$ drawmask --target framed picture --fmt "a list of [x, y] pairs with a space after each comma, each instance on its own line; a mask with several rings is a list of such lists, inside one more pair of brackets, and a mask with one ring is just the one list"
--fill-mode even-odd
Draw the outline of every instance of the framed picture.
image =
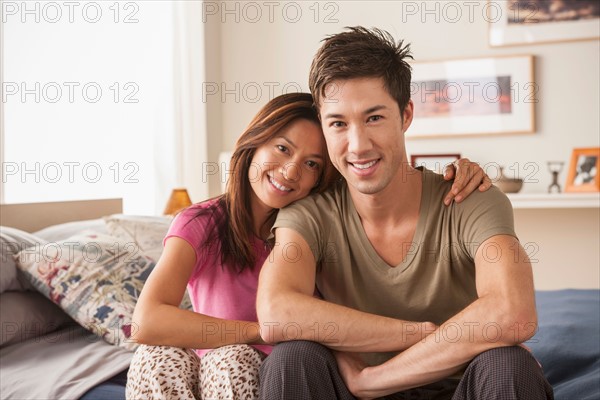
[[411, 157], [411, 165], [414, 167], [424, 166], [426, 168], [435, 172], [442, 174], [446, 166], [459, 159], [460, 159], [460, 154], [412, 154]]
[[488, 0], [487, 9], [487, 18], [489, 25], [489, 45], [494, 46], [502, 46], [582, 40], [599, 39], [600, 5], [599, 0]]
[[534, 107], [536, 102], [537, 87], [534, 81], [534, 58], [531, 54], [520, 56], [503, 56], [434, 62], [412, 63], [413, 73], [411, 88], [411, 95], [414, 105], [414, 118], [412, 124], [406, 133], [406, 138], [429, 137], [445, 137], [459, 135], [480, 135], [518, 133], [533, 133], [535, 129]]
[[600, 177], [598, 172], [600, 168], [600, 146], [593, 148], [578, 148], [574, 149], [571, 158], [570, 166], [567, 178], [566, 192], [600, 192]]

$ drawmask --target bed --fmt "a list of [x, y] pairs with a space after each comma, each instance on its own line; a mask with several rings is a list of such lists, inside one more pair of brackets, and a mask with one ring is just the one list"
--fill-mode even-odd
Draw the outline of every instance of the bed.
[[[132, 332], [130, 320], [137, 296], [160, 254], [164, 237], [171, 221], [169, 217], [126, 216], [121, 214], [122, 204], [120, 199], [91, 201], [5, 205], [0, 206], [2, 227], [0, 232], [2, 241], [0, 312], [2, 324], [0, 351], [0, 399], [125, 399], [126, 372], [136, 345], [129, 338]], [[191, 307], [187, 300], [182, 306]]]
[[[0, 300], [2, 327], [0, 350], [0, 399], [124, 399], [126, 374], [135, 346], [129, 338], [135, 328], [130, 324], [132, 310], [143, 283], [160, 255], [163, 237], [171, 221], [170, 217], [128, 216], [121, 214], [121, 201], [117, 199], [108, 200], [0, 206], [2, 243], [1, 289]], [[600, 399], [600, 293], [599, 289], [581, 290], [536, 291], [539, 320], [539, 332], [527, 343], [542, 365], [548, 379], [554, 388], [556, 400]], [[181, 307], [191, 307], [185, 299]]]

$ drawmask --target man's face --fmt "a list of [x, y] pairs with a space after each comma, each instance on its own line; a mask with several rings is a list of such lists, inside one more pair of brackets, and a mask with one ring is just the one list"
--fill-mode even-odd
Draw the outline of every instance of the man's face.
[[359, 78], [355, 79], [334, 81], [327, 86], [320, 105], [320, 113], [329, 155], [333, 163], [349, 184], [361, 193], [374, 194], [383, 190], [396, 178], [401, 179], [402, 166], [406, 159], [404, 143], [404, 133], [412, 121], [413, 104], [409, 102], [402, 116], [396, 102], [386, 90], [382, 78]]

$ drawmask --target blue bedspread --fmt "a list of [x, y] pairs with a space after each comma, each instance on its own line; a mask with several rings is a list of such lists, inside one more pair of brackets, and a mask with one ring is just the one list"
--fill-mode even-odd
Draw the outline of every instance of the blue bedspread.
[[[526, 343], [543, 366], [546, 377], [554, 388], [556, 400], [600, 400], [600, 290], [559, 290], [557, 291], [537, 291], [536, 296], [539, 321], [538, 333]], [[90, 392], [82, 399], [110, 398], [119, 399], [124, 398], [125, 381], [119, 382], [108, 381]], [[110, 395], [106, 397], [107, 392], [110, 388]]]
[[539, 325], [537, 333], [527, 344], [542, 365], [547, 378], [555, 390], [555, 400], [577, 400], [600, 399], [600, 290], [571, 290], [555, 291], [540, 291], [536, 292]]

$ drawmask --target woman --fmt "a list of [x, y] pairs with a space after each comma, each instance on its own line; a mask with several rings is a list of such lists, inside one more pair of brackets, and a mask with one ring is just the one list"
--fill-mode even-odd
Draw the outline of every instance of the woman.
[[[131, 338], [142, 344], [135, 353], [128, 376], [127, 398], [205, 398], [256, 398], [258, 394], [258, 369], [271, 348], [262, 341], [255, 309], [256, 294], [260, 269], [270, 251], [267, 239], [278, 209], [310, 194], [324, 190], [339, 177], [328, 158], [324, 139], [310, 93], [293, 93], [280, 96], [272, 100], [260, 111], [237, 141], [231, 160], [231, 173], [225, 194], [187, 208], [175, 218], [164, 241], [164, 250], [158, 263], [145, 284], [133, 316], [133, 325], [137, 330]], [[195, 312], [178, 308], [187, 287]], [[481, 169], [473, 164], [470, 172], [481, 182]], [[189, 349], [202, 349], [195, 353]]]

